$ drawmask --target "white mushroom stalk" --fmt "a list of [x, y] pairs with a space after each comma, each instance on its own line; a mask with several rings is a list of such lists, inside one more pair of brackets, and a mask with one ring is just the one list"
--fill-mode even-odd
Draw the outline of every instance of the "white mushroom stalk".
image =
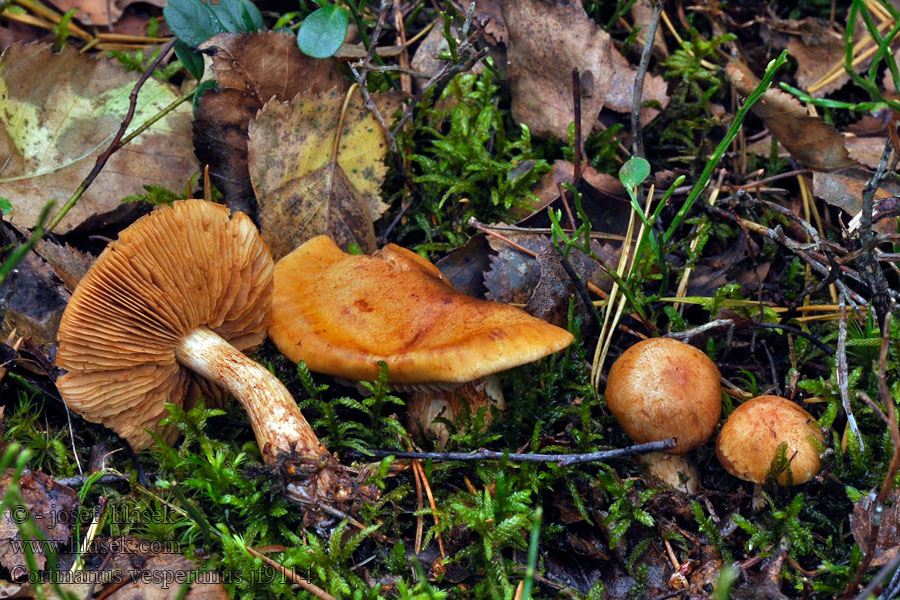
[[322, 452], [318, 439], [285, 386], [265, 368], [237, 350], [219, 335], [205, 327], [199, 327], [182, 339], [175, 351], [176, 360], [188, 369], [214, 382], [232, 394], [247, 412], [263, 458], [268, 463], [274, 462], [280, 452], [316, 456]]

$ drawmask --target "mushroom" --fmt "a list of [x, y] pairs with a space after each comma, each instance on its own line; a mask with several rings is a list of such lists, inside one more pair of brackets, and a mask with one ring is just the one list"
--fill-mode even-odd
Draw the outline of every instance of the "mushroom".
[[[635, 442], [642, 443], [662, 440], [672, 437], [676, 438], [676, 446], [665, 454], [682, 455], [704, 444], [711, 438], [721, 415], [721, 396], [720, 373], [711, 359], [695, 347], [670, 338], [652, 338], [637, 343], [626, 350], [612, 365], [607, 379], [606, 400], [608, 407], [624, 430]], [[643, 457], [651, 472], [670, 485], [688, 491], [696, 487], [696, 474], [685, 458], [667, 458], [658, 452]]]
[[[392, 243], [373, 256], [345, 254], [327, 235], [309, 240], [275, 265], [275, 291], [269, 336], [279, 349], [293, 361], [303, 360], [311, 370], [357, 381], [377, 379], [380, 360], [388, 364], [388, 378], [392, 385], [426, 391], [453, 388], [504, 370], [536, 360], [567, 347], [573, 340], [572, 334], [508, 305], [475, 299], [455, 291], [435, 266], [417, 255]], [[409, 415], [424, 414], [411, 407]]]
[[186, 200], [152, 212], [121, 232], [118, 239], [107, 247], [80, 282], [64, 313], [58, 333], [57, 365], [68, 371], [56, 384], [66, 403], [88, 420], [108, 426], [138, 450], [151, 446], [155, 432], [171, 443], [177, 432], [172, 428], [160, 429], [157, 422], [167, 414], [164, 403], [181, 404], [211, 387], [204, 379], [219, 385], [236, 398], [247, 411], [264, 461], [272, 466], [291, 456], [315, 464], [311, 478], [288, 484], [289, 493], [304, 501], [327, 495], [336, 498], [349, 493], [334, 472], [335, 459], [324, 450], [287, 389], [269, 371], [242, 353], [263, 342], [271, 305], [273, 264], [268, 249], [250, 219], [240, 212], [230, 218], [227, 207], [200, 200]]
[[789, 468], [778, 474], [776, 481], [780, 485], [802, 484], [813, 478], [822, 469], [818, 449], [823, 442], [824, 437], [813, 416], [792, 401], [778, 396], [767, 395], [754, 398], [743, 403], [729, 416], [717, 439], [716, 452], [721, 463], [729, 473], [743, 480], [759, 484], [765, 481], [777, 456], [779, 446], [785, 443]]

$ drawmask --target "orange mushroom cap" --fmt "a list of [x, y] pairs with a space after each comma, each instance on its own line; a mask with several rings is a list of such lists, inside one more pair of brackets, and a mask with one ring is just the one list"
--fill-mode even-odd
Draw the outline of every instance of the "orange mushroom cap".
[[672, 454], [682, 454], [705, 443], [712, 436], [721, 415], [721, 390], [719, 370], [709, 357], [693, 346], [670, 338], [652, 338], [634, 344], [619, 357], [610, 369], [606, 389], [607, 405], [627, 434], [638, 443], [657, 441], [673, 437], [677, 439], [676, 447], [665, 452]]
[[764, 483], [782, 442], [787, 444], [786, 455], [789, 460], [791, 479], [786, 471], [779, 474], [776, 481], [781, 485], [800, 484], [809, 481], [821, 470], [821, 461], [816, 443], [821, 444], [825, 438], [812, 415], [795, 403], [782, 397], [769, 395], [754, 398], [743, 403], [732, 412], [722, 429], [717, 440], [716, 449], [718, 458], [727, 471], [738, 478], [755, 483]]
[[387, 362], [390, 381], [407, 384], [459, 384], [540, 359], [573, 343], [572, 334], [511, 306], [476, 299], [454, 291], [431, 263], [397, 246], [389, 245], [381, 256], [348, 255], [329, 238], [318, 235], [275, 264], [275, 292], [268, 334], [279, 349], [294, 362], [304, 360], [311, 370], [356, 380], [377, 379], [379, 361]]

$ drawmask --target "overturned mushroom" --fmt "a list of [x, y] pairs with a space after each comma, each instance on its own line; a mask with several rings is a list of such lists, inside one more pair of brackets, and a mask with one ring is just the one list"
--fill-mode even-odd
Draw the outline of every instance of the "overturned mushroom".
[[157, 210], [134, 223], [106, 248], [78, 285], [63, 316], [58, 334], [57, 364], [68, 371], [56, 384], [68, 405], [87, 419], [110, 427], [139, 450], [152, 445], [151, 431], [172, 442], [176, 431], [157, 427], [168, 403], [182, 404], [195, 383], [212, 381], [232, 394], [247, 410], [264, 462], [275, 465], [289, 457], [309, 466], [307, 476], [288, 483], [288, 491], [300, 500], [345, 499], [350, 489], [332, 456], [325, 451], [286, 388], [267, 370], [241, 353], [263, 342], [271, 304], [273, 263], [268, 250], [249, 218], [239, 212], [229, 219], [228, 208], [201, 200], [188, 200]]
[[311, 370], [358, 381], [377, 379], [380, 360], [388, 365], [389, 382], [419, 389], [450, 388], [532, 361], [567, 347], [574, 339], [568, 332], [506, 305], [480, 300], [456, 292], [431, 263], [409, 251], [390, 244], [376, 256], [354, 256], [345, 253], [326, 235], [310, 240], [279, 261], [275, 268], [275, 290], [269, 336], [282, 352], [294, 361], [304, 360]]

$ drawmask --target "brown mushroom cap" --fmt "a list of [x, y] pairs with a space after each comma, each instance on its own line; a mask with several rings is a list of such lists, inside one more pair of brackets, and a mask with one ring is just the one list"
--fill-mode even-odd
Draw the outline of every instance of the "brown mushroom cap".
[[[824, 437], [813, 416], [792, 401], [776, 396], [760, 396], [744, 402], [731, 414], [720, 432], [716, 446], [717, 455], [721, 463], [729, 473], [743, 480], [758, 483], [763, 483], [777, 454], [778, 446], [783, 443], [787, 444], [786, 456], [789, 460], [793, 484], [805, 483], [814, 477], [821, 469], [821, 461], [814, 440], [821, 444]], [[778, 475], [777, 482], [781, 485], [789, 485], [791, 481], [786, 470]]]
[[386, 361], [391, 382], [410, 384], [462, 383], [539, 359], [568, 346], [574, 339], [570, 333], [507, 305], [479, 300], [457, 292], [438, 277], [440, 272], [424, 259], [408, 257], [409, 252], [393, 246], [386, 257], [347, 255], [327, 235], [311, 239], [278, 262], [275, 268], [275, 287], [269, 336], [282, 352], [293, 361], [305, 361], [311, 370], [356, 380], [374, 380], [378, 374], [378, 361]]
[[670, 338], [654, 338], [641, 341], [627, 349], [610, 368], [606, 389], [607, 405], [625, 431], [635, 442], [643, 443], [675, 437], [678, 441], [676, 447], [665, 452], [672, 454], [682, 454], [705, 443], [712, 436], [721, 415], [721, 395], [720, 374], [716, 366], [703, 352], [692, 346]]
[[243, 352], [263, 342], [271, 300], [273, 263], [267, 248], [250, 219], [239, 212], [230, 219], [227, 207], [199, 200], [188, 200], [157, 210], [137, 221], [104, 250], [77, 287], [63, 316], [58, 334], [57, 364], [68, 371], [56, 384], [68, 405], [89, 420], [107, 425], [139, 450], [152, 444], [152, 437], [144, 430], [157, 431], [170, 440], [176, 431], [160, 431], [156, 424], [167, 414], [164, 403], [181, 404], [189, 394], [195, 376], [176, 362], [176, 348], [183, 336], [204, 325]]

